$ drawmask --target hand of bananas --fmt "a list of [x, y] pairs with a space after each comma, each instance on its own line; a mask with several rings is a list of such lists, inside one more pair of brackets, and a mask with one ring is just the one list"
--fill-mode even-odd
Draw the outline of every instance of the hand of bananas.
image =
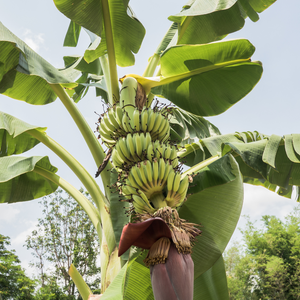
[[168, 118], [168, 114], [166, 110], [160, 110], [156, 107], [152, 109], [144, 106], [141, 110], [136, 106], [136, 92], [138, 87], [138, 83], [134, 78], [128, 77], [123, 82], [120, 97], [120, 102], [103, 114], [98, 127], [98, 131], [102, 140], [108, 148], [112, 149], [112, 161], [115, 167], [120, 174], [118, 184], [118, 188], [130, 203], [131, 201], [135, 211], [140, 214], [146, 212], [153, 213], [162, 207], [168, 206], [174, 208], [180, 205], [186, 198], [189, 182], [187, 176], [181, 180], [180, 168], [178, 166], [177, 147], [168, 143], [170, 132], [170, 127]]

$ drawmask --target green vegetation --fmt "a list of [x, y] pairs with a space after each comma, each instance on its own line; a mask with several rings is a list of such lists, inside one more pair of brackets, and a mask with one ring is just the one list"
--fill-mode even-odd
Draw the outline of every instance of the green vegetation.
[[21, 263], [19, 259], [15, 254], [15, 250], [8, 250], [7, 248], [10, 244], [9, 237], [0, 234], [0, 299], [5, 300], [33, 300], [35, 299], [33, 295], [35, 290], [36, 282], [27, 277], [23, 269], [20, 264]]
[[243, 246], [236, 244], [225, 252], [225, 261], [230, 299], [250, 299], [282, 299], [295, 300], [300, 298], [300, 238], [299, 234], [300, 222], [300, 209], [298, 206], [283, 222], [274, 216], [262, 216], [263, 227], [259, 229], [252, 223], [248, 220], [246, 228], [242, 231], [245, 244]]

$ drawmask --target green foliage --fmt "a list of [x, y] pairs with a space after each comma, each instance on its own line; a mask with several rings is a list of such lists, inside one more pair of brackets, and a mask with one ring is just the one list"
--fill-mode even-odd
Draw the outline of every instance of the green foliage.
[[228, 250], [225, 256], [226, 268], [228, 279], [228, 284], [230, 295], [230, 299], [288, 299], [290, 300], [299, 299], [300, 291], [300, 240], [299, 236], [300, 216], [300, 207], [297, 207], [286, 219], [284, 223], [274, 216], [264, 216], [262, 219], [264, 223], [262, 229], [256, 228], [252, 222], [248, 221], [246, 228], [242, 233], [245, 241], [245, 253], [239, 245], [235, 245]]
[[35, 299], [33, 295], [36, 284], [37, 283], [26, 276], [24, 271], [21, 267], [19, 258], [15, 254], [14, 250], [9, 251], [6, 247], [10, 245], [9, 237], [0, 234], [0, 299], [5, 300], [31, 300]]
[[[69, 196], [64, 194], [62, 190], [58, 190], [53, 195], [43, 198], [41, 202], [43, 209], [44, 218], [38, 220], [37, 229], [33, 231], [26, 241], [26, 245], [27, 249], [31, 249], [36, 260], [31, 264], [39, 269], [39, 279], [41, 284], [41, 288], [38, 293], [40, 299], [65, 299], [63, 295], [72, 296], [76, 295], [76, 291], [75, 286], [68, 273], [68, 271], [72, 263], [74, 264], [93, 291], [98, 288], [100, 281], [100, 269], [97, 265], [97, 261], [99, 257], [99, 245], [95, 237], [97, 233], [94, 227], [81, 207]], [[54, 270], [46, 272], [46, 263], [51, 264]]]

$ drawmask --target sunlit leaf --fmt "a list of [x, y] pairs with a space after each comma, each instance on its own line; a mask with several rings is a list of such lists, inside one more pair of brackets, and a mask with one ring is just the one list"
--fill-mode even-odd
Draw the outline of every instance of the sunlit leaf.
[[148, 93], [151, 89], [152, 93], [166, 98], [181, 108], [191, 113], [201, 116], [211, 116], [219, 114], [225, 111], [241, 99], [252, 90], [262, 75], [262, 65], [258, 62], [251, 62], [250, 59], [255, 50], [254, 46], [247, 40], [240, 39], [240, 40], [225, 41], [204, 45], [185, 45], [172, 47], [165, 51], [161, 57], [161, 77], [156, 77], [148, 78], [132, 74], [126, 75], [126, 77], [135, 77]]
[[29, 150], [39, 143], [37, 139], [28, 134], [27, 132], [34, 129], [43, 132], [47, 129], [36, 126], [31, 125], [8, 114], [0, 112], [0, 157], [5, 156], [9, 156], [15, 154], [19, 154], [25, 152]]
[[71, 21], [69, 26], [65, 37], [63, 46], [70, 47], [76, 47], [78, 42], [79, 37], [81, 29], [81, 26], [77, 25], [75, 22]]
[[53, 102], [57, 97], [49, 85], [50, 84], [61, 84], [65, 87], [73, 87], [78, 85], [73, 81], [81, 73], [73, 68], [70, 68], [59, 70], [54, 67], [35, 52], [21, 40], [12, 33], [0, 22], [0, 64], [4, 65], [2, 69], [2, 79], [0, 83], [0, 93], [15, 99], [22, 100], [30, 104], [41, 105]]
[[258, 14], [267, 8], [277, 0], [213, 0], [209, 1], [193, 0], [184, 6], [183, 10], [179, 13], [169, 17], [169, 20], [179, 24], [179, 33], [176, 38], [176, 43], [181, 44], [200, 44], [207, 43], [219, 40], [223, 38], [230, 33], [240, 30], [244, 26], [246, 17], [249, 17], [252, 21], [256, 22], [259, 18]]
[[53, 173], [57, 173], [57, 168], [51, 165], [47, 156], [43, 157], [39, 156], [28, 157], [10, 156], [0, 158], [0, 203], [10, 203], [19, 202], [36, 199], [45, 196], [54, 192], [58, 186], [51, 181], [33, 171], [34, 167], [38, 167]]
[[[145, 34], [145, 30], [143, 26], [134, 15], [127, 13], [127, 5], [129, 1], [115, 0], [109, 0], [109, 5], [114, 44], [116, 55], [116, 60], [118, 65], [123, 67], [133, 65], [135, 60], [133, 53], [137, 53], [139, 49]], [[107, 53], [105, 34], [103, 27], [103, 23], [102, 2], [97, 0], [89, 0], [85, 1], [75, 0], [53, 0], [58, 9], [61, 12], [77, 24], [85, 28], [101, 37], [96, 40], [85, 54], [85, 59], [90, 62]]]

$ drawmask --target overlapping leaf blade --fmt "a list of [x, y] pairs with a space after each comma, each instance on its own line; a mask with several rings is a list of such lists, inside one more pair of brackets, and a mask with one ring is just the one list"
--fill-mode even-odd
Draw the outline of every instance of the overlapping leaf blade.
[[[118, 65], [123, 67], [133, 65], [135, 60], [133, 53], [137, 53], [139, 49], [145, 34], [145, 29], [135, 16], [127, 14], [127, 6], [129, 1], [115, 0], [109, 0], [109, 5], [113, 38], [116, 55], [116, 60]], [[53, 0], [59, 11], [76, 23], [101, 37], [94, 41], [94, 42], [85, 53], [85, 59], [90, 62], [107, 53], [105, 34], [103, 27], [103, 17], [102, 2], [97, 0], [80, 1], [66, 0]]]
[[299, 200], [300, 172], [300, 157], [298, 152], [300, 145], [300, 135], [296, 134], [287, 135], [283, 137], [273, 135], [269, 137], [257, 132], [247, 132], [245, 133], [239, 133], [216, 136], [203, 139], [196, 143], [189, 145], [185, 145], [185, 150], [187, 154], [183, 159], [187, 165], [192, 165], [214, 155], [224, 155], [229, 152], [236, 158], [243, 176], [243, 181], [250, 184], [263, 186], [272, 191], [276, 192], [280, 195], [291, 198], [294, 187], [296, 200]]
[[208, 270], [196, 279], [194, 283], [194, 300], [229, 300], [229, 297], [227, 285], [227, 281], [224, 263], [222, 255], [215, 264]]
[[57, 168], [51, 165], [47, 156], [43, 157], [39, 156], [28, 157], [10, 156], [0, 158], [0, 203], [10, 203], [26, 201], [36, 199], [52, 193], [56, 190], [58, 186], [49, 180], [33, 171], [35, 167], [38, 167], [53, 173], [57, 173]]
[[0, 46], [1, 50], [0, 55], [0, 62], [3, 66], [0, 76], [0, 93], [15, 99], [22, 100], [30, 104], [41, 105], [53, 102], [57, 97], [49, 85], [50, 84], [61, 84], [66, 87], [73, 87], [78, 85], [73, 81], [81, 73], [73, 68], [58, 70], [36, 53], [21, 40], [13, 34], [0, 22]]
[[171, 130], [171, 141], [184, 144], [193, 142], [195, 138], [201, 139], [207, 137], [221, 134], [217, 127], [205, 119], [199, 116], [194, 115], [183, 110], [178, 108], [176, 108], [171, 110], [171, 116], [170, 120]]
[[233, 232], [239, 219], [243, 200], [243, 181], [237, 163], [233, 157], [229, 155], [222, 158], [216, 161], [204, 169], [194, 178], [195, 186], [189, 189], [188, 193], [193, 193], [179, 210], [180, 217], [194, 223], [202, 225], [201, 230], [203, 231], [202, 235], [198, 237], [193, 250], [192, 256], [195, 266], [194, 273], [196, 278], [211, 268], [220, 257], [230, 239]]
[[175, 23], [179, 24], [179, 34], [173, 38], [175, 38], [177, 44], [199, 44], [208, 43], [219, 40], [223, 38], [230, 33], [240, 30], [244, 26], [245, 20], [249, 16], [252, 21], [256, 21], [259, 19], [258, 14], [267, 8], [277, 0], [224, 0], [226, 1], [215, 0], [209, 1], [193, 0], [186, 4], [181, 12], [175, 15], [170, 16], [169, 19]]
[[37, 126], [31, 125], [6, 113], [0, 112], [0, 157], [5, 156], [10, 156], [10, 155], [23, 153], [29, 150], [38, 144], [39, 142], [38, 140], [27, 133], [30, 130], [34, 129], [43, 132], [47, 129], [43, 128]]
[[108, 93], [106, 84], [101, 64], [99, 58], [90, 63], [87, 63], [82, 56], [66, 56], [63, 58], [66, 67], [75, 66], [74, 68], [82, 72], [82, 74], [80, 78], [76, 80], [77, 86], [71, 89], [68, 89], [67, 92], [72, 99], [77, 103], [85, 96], [88, 91], [90, 87], [94, 87], [96, 90], [96, 96], [100, 96], [107, 102], [108, 97]]
[[262, 65], [258, 62], [250, 62], [250, 58], [255, 50], [254, 46], [247, 40], [240, 39], [240, 40], [225, 41], [204, 45], [184, 45], [172, 47], [165, 51], [161, 57], [161, 77], [146, 78], [133, 74], [127, 75], [136, 78], [142, 84], [146, 91], [150, 91], [154, 94], [163, 96], [181, 108], [191, 113], [201, 116], [211, 116], [219, 114], [225, 111], [241, 99], [252, 90], [261, 77], [262, 71]]

